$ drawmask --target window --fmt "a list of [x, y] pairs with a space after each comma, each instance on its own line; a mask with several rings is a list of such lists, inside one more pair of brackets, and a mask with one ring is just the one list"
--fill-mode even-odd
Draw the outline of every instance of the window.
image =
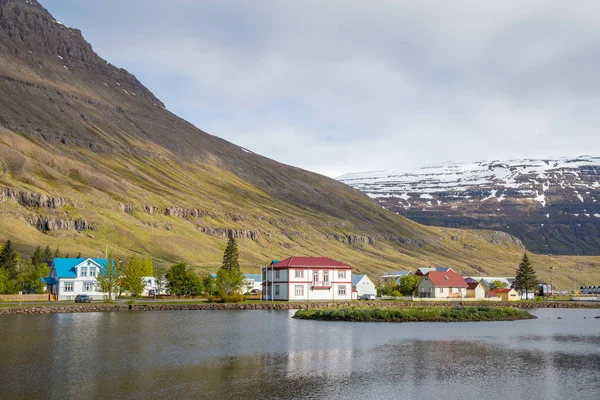
[[343, 296], [347, 295], [346, 294], [346, 287], [345, 285], [342, 285], [338, 286], [338, 295]]
[[328, 282], [329, 280], [329, 271], [324, 271], [323, 276], [323, 278], [324, 282]]
[[453, 293], [453, 288], [449, 288], [449, 293]]
[[316, 284], [319, 280], [319, 274], [318, 272], [314, 272], [313, 275], [313, 284]]
[[92, 282], [84, 282], [83, 285], [83, 291], [85, 292], [89, 292], [94, 291], [94, 283]]
[[275, 278], [280, 278], [280, 270], [276, 270], [275, 273]]
[[88, 271], [87, 267], [81, 267], [81, 276], [83, 277], [87, 277], [87, 273]]
[[304, 276], [304, 271], [302, 270], [295, 270], [295, 277], [298, 278], [303, 278]]
[[279, 295], [280, 293], [279, 286], [281, 285], [275, 285], [275, 295]]
[[439, 288], [439, 292], [442, 293], [443, 293], [443, 288]]
[[91, 277], [95, 277], [96, 275], [96, 267], [90, 267], [89, 270], [89, 276]]
[[295, 296], [304, 296], [304, 286], [302, 285], [295, 285]]
[[65, 282], [64, 285], [64, 291], [67, 292], [73, 292], [74, 290], [74, 283], [72, 282]]
[[338, 271], [338, 278], [341, 279], [345, 279], [346, 277], [346, 271], [340, 271], [342, 270]]

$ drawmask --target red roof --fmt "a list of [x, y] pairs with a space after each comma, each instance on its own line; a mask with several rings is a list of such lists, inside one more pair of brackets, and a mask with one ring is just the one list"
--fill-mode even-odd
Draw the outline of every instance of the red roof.
[[330, 267], [338, 269], [351, 269], [351, 266], [331, 259], [327, 257], [311, 257], [297, 256], [293, 256], [286, 259], [279, 261], [268, 268], [288, 268], [290, 267], [297, 268], [326, 267]]
[[468, 289], [471, 290], [475, 290], [480, 284], [480, 282], [479, 281], [476, 281], [472, 282], [468, 282]]
[[463, 287], [467, 289], [468, 285], [464, 279], [458, 274], [452, 271], [440, 272], [442, 271], [433, 271], [424, 276], [429, 278], [434, 286], [439, 287], [449, 287], [458, 288]]

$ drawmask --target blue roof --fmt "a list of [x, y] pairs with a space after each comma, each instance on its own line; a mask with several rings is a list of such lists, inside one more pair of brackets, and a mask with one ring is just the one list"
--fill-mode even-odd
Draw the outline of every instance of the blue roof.
[[[87, 258], [54, 258], [53, 261], [53, 265], [59, 278], [76, 278], [77, 276], [76, 266], [89, 259]], [[102, 266], [106, 266], [107, 259], [101, 258], [91, 258], [92, 261]]]
[[244, 277], [248, 280], [254, 279], [256, 281], [262, 281], [262, 275], [260, 274], [244, 274]]
[[352, 285], [355, 286], [362, 280], [365, 275], [352, 275]]

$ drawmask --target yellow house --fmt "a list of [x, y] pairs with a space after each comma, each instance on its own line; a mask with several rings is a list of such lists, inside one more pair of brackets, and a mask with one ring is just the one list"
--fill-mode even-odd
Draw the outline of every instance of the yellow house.
[[469, 298], [482, 299], [486, 297], [486, 291], [484, 286], [481, 282], [477, 281], [468, 281], [467, 294], [466, 298]]
[[491, 297], [497, 297], [501, 298], [501, 300], [506, 302], [511, 301], [515, 301], [519, 299], [518, 293], [513, 289], [511, 288], [496, 288], [498, 289], [493, 289], [488, 292], [488, 296]]

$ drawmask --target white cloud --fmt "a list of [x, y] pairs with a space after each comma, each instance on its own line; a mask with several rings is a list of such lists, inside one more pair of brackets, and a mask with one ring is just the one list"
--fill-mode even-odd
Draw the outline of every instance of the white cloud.
[[528, 0], [496, 2], [466, 1], [309, 1], [295, 2], [261, 1], [246, 2], [173, 0], [169, 1], [131, 0], [126, 3], [106, 0], [100, 6], [89, 2], [72, 2], [66, 6], [59, 0], [47, 0], [43, 3], [63, 22], [80, 27], [99, 54], [134, 73], [172, 110], [202, 129], [264, 155], [283, 162], [333, 176], [350, 171], [413, 167], [448, 160], [465, 160], [584, 154], [596, 138], [599, 122], [600, 85], [597, 78], [600, 56], [600, 39], [596, 33], [600, 22], [600, 5], [595, 1]]

